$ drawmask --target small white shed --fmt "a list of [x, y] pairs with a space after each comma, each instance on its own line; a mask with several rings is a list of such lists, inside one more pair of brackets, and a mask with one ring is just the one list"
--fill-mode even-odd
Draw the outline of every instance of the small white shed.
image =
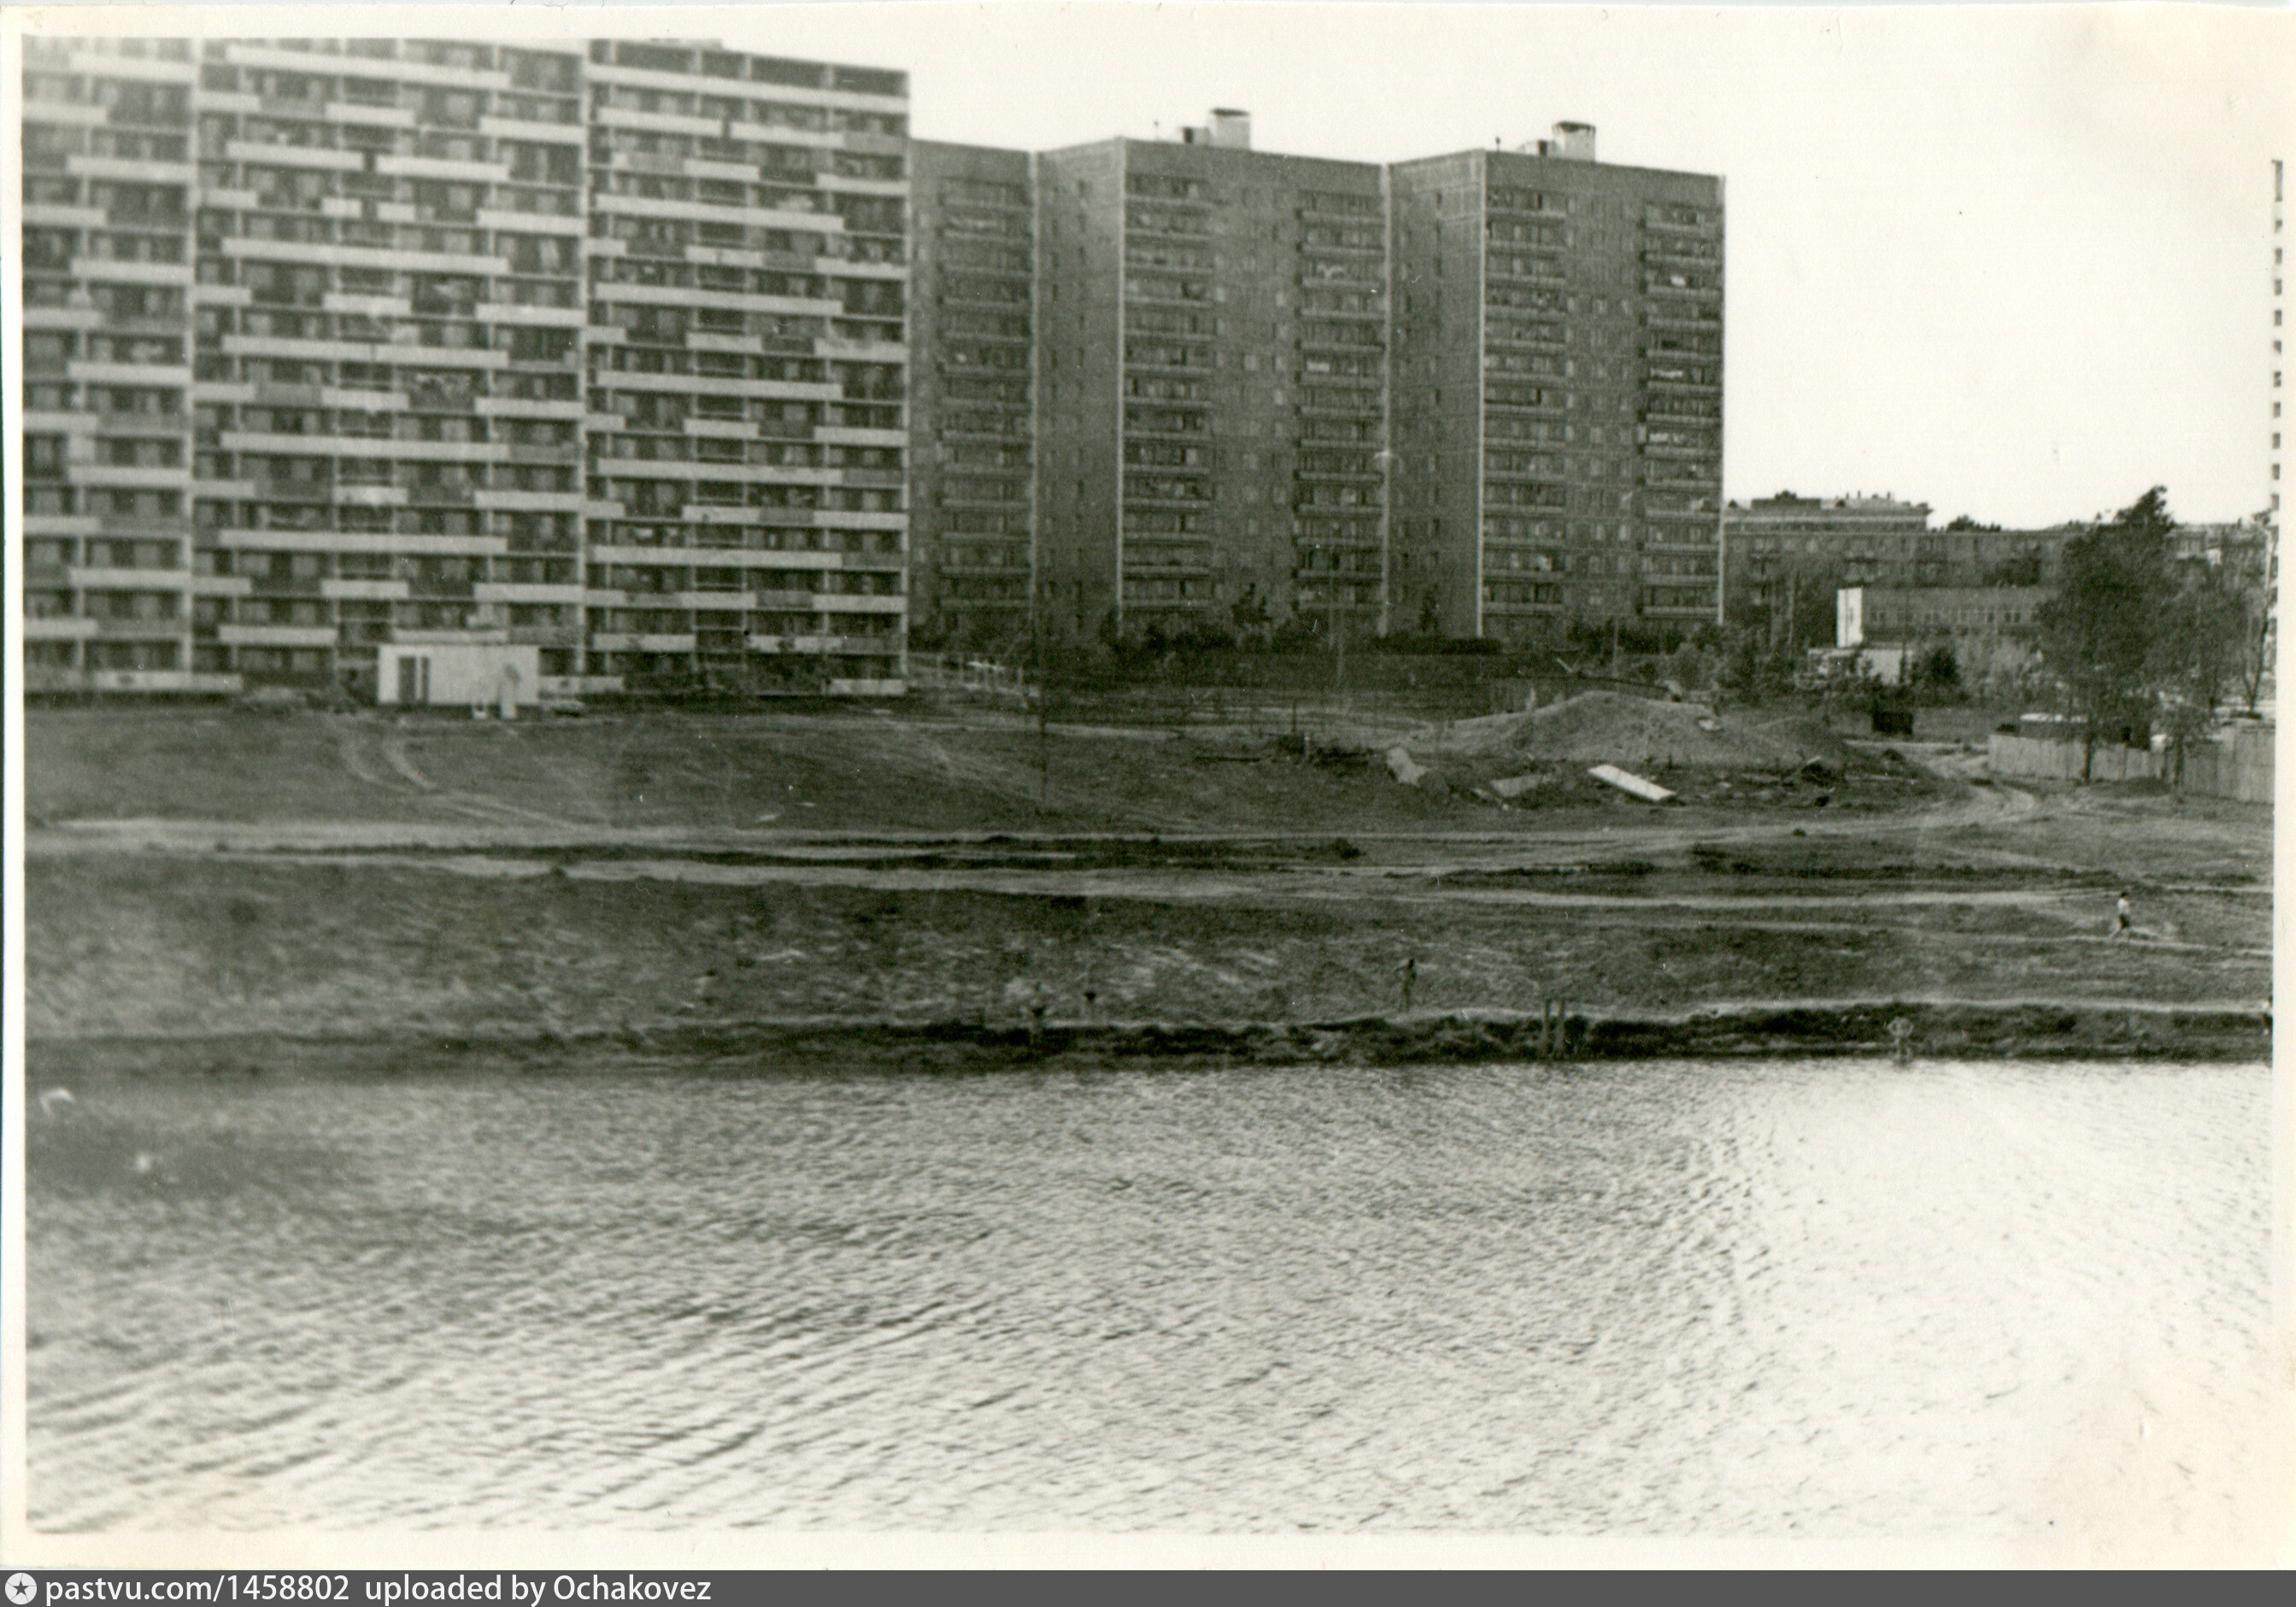
[[532, 706], [539, 698], [539, 649], [528, 644], [384, 644], [378, 648], [377, 703], [386, 706], [464, 707], [513, 717], [518, 709]]

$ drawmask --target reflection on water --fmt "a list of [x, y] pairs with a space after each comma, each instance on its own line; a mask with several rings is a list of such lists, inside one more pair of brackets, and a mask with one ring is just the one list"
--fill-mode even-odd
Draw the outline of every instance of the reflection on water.
[[732, 1077], [715, 1068], [370, 1079], [100, 1080], [29, 1118], [29, 1509], [38, 1529], [543, 1525], [1246, 1529], [1458, 1528], [1570, 1533], [2065, 1536], [2113, 1501], [2167, 1529], [2205, 1534], [2249, 1518], [2267, 1414], [2268, 1073], [2256, 1068], [1815, 1064]]

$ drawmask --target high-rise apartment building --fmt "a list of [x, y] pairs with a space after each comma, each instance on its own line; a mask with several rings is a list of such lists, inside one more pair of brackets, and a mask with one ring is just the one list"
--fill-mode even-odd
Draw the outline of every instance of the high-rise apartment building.
[[1034, 158], [1022, 152], [919, 141], [911, 145], [911, 198], [914, 261], [911, 324], [910, 452], [911, 591], [913, 611], [936, 644], [1011, 653], [1029, 635], [1034, 546], [1035, 443], [1034, 242]]
[[2276, 682], [2278, 534], [2282, 521], [2284, 327], [2285, 319], [2283, 160], [2276, 159], [2272, 163], [2271, 254], [2272, 258], [2270, 449], [2268, 463], [2268, 500], [2265, 514], [2265, 545], [2266, 634], [2262, 657], [2266, 678]]
[[1722, 411], [1723, 186], [1717, 177], [1598, 164], [1592, 127], [1564, 123], [1531, 150], [1478, 151], [1400, 164], [1391, 169], [1395, 287], [1394, 589], [1399, 622], [1437, 625], [1448, 634], [1521, 641], [1549, 637], [1570, 621], [1682, 630], [1718, 617]]
[[797, 683], [852, 692], [897, 688], [905, 633], [907, 145], [905, 75], [679, 45], [598, 41], [583, 69], [589, 99], [586, 563], [587, 676], [609, 686], [665, 675], [743, 687]]
[[384, 643], [521, 642], [538, 647], [543, 674], [568, 676], [578, 670], [580, 459], [578, 355], [582, 334], [580, 59], [575, 53], [447, 41], [209, 42], [200, 48], [194, 331], [195, 537], [201, 594], [193, 635], [199, 668], [249, 678], [336, 676], [372, 691]]
[[[1038, 155], [948, 147], [940, 193], [994, 183], [1007, 202], [1006, 339], [1033, 336], [1033, 389], [1004, 381], [1012, 407], [1033, 400], [1035, 582], [1043, 623], [1062, 635], [1267, 627], [1553, 639], [1576, 622], [1666, 634], [1713, 619], [1718, 613], [1723, 203], [1718, 179], [1596, 164], [1593, 129], [1569, 124], [1529, 152], [1476, 152], [1389, 167], [1254, 152], [1245, 114], [1224, 111], [1176, 141], [1117, 140]], [[920, 567], [953, 563], [918, 594], [937, 634], [981, 616], [950, 589], [983, 530], [1017, 531], [1026, 488], [1006, 479], [994, 505], [939, 490]], [[918, 302], [950, 317], [949, 269], [924, 242], [950, 235], [954, 213], [920, 199]], [[920, 336], [921, 368], [983, 382], [983, 360], [937, 327]], [[1034, 201], [1032, 316], [1020, 314], [1018, 192]], [[957, 444], [938, 439], [921, 390], [915, 453], [953, 463]], [[969, 315], [967, 341], [991, 323]]]
[[28, 685], [70, 684], [89, 676], [122, 690], [198, 690], [193, 648], [192, 333], [194, 60], [182, 42], [26, 40], [24, 66], [22, 256], [23, 331], [22, 441], [24, 658]]
[[1043, 505], [1040, 567], [1046, 608], [1062, 630], [1141, 632], [1304, 620], [1377, 627], [1382, 586], [1380, 468], [1386, 360], [1382, 171], [1376, 166], [1253, 152], [1244, 114], [1224, 111], [1183, 142], [1116, 141], [1044, 154], [1038, 191]]
[[1196, 629], [1555, 638], [1575, 624], [1677, 632], [1718, 612], [1723, 226], [1719, 179], [1595, 163], [1593, 129], [1569, 124], [1531, 151], [1474, 152], [1390, 167], [1254, 151], [1246, 114], [1224, 110], [1177, 141], [1118, 140], [1039, 154], [909, 140], [905, 74], [672, 43], [600, 40], [584, 46], [391, 39], [28, 42], [24, 66], [26, 601], [29, 685], [215, 692], [273, 681], [426, 698], [412, 650], [522, 653], [544, 693], [689, 685], [869, 693], [899, 686], [912, 609], [934, 643], [1010, 652], [1039, 629], [1077, 639]]
[[30, 41], [25, 61], [27, 355], [28, 594], [32, 685], [218, 690], [270, 679], [374, 690], [386, 644], [457, 643], [533, 648], [545, 685], [610, 690], [652, 679], [872, 689], [898, 685], [905, 615], [906, 85], [902, 74], [682, 46], [604, 42], [583, 51], [425, 40]]

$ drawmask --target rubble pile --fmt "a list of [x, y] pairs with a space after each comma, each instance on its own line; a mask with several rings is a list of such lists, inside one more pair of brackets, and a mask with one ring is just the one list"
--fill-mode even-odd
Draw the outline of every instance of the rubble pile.
[[1662, 701], [1607, 691], [1591, 691], [1538, 710], [1464, 721], [1417, 734], [1398, 750], [1455, 786], [1473, 788], [1543, 770], [1609, 765], [1646, 776], [1674, 768], [1751, 773], [1837, 773], [1849, 763], [1850, 750], [1815, 717], [1746, 712], [1719, 715], [1700, 703]]

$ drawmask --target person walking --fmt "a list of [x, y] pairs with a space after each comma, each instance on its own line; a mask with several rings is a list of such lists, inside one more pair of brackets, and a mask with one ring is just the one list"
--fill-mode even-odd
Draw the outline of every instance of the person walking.
[[1416, 972], [1415, 956], [1408, 956], [1401, 965], [1401, 994], [1402, 1008], [1405, 1013], [1410, 1012]]
[[2123, 890], [2117, 896], [2112, 936], [2116, 939], [2128, 937], [2132, 933], [2131, 906], [2127, 891]]

